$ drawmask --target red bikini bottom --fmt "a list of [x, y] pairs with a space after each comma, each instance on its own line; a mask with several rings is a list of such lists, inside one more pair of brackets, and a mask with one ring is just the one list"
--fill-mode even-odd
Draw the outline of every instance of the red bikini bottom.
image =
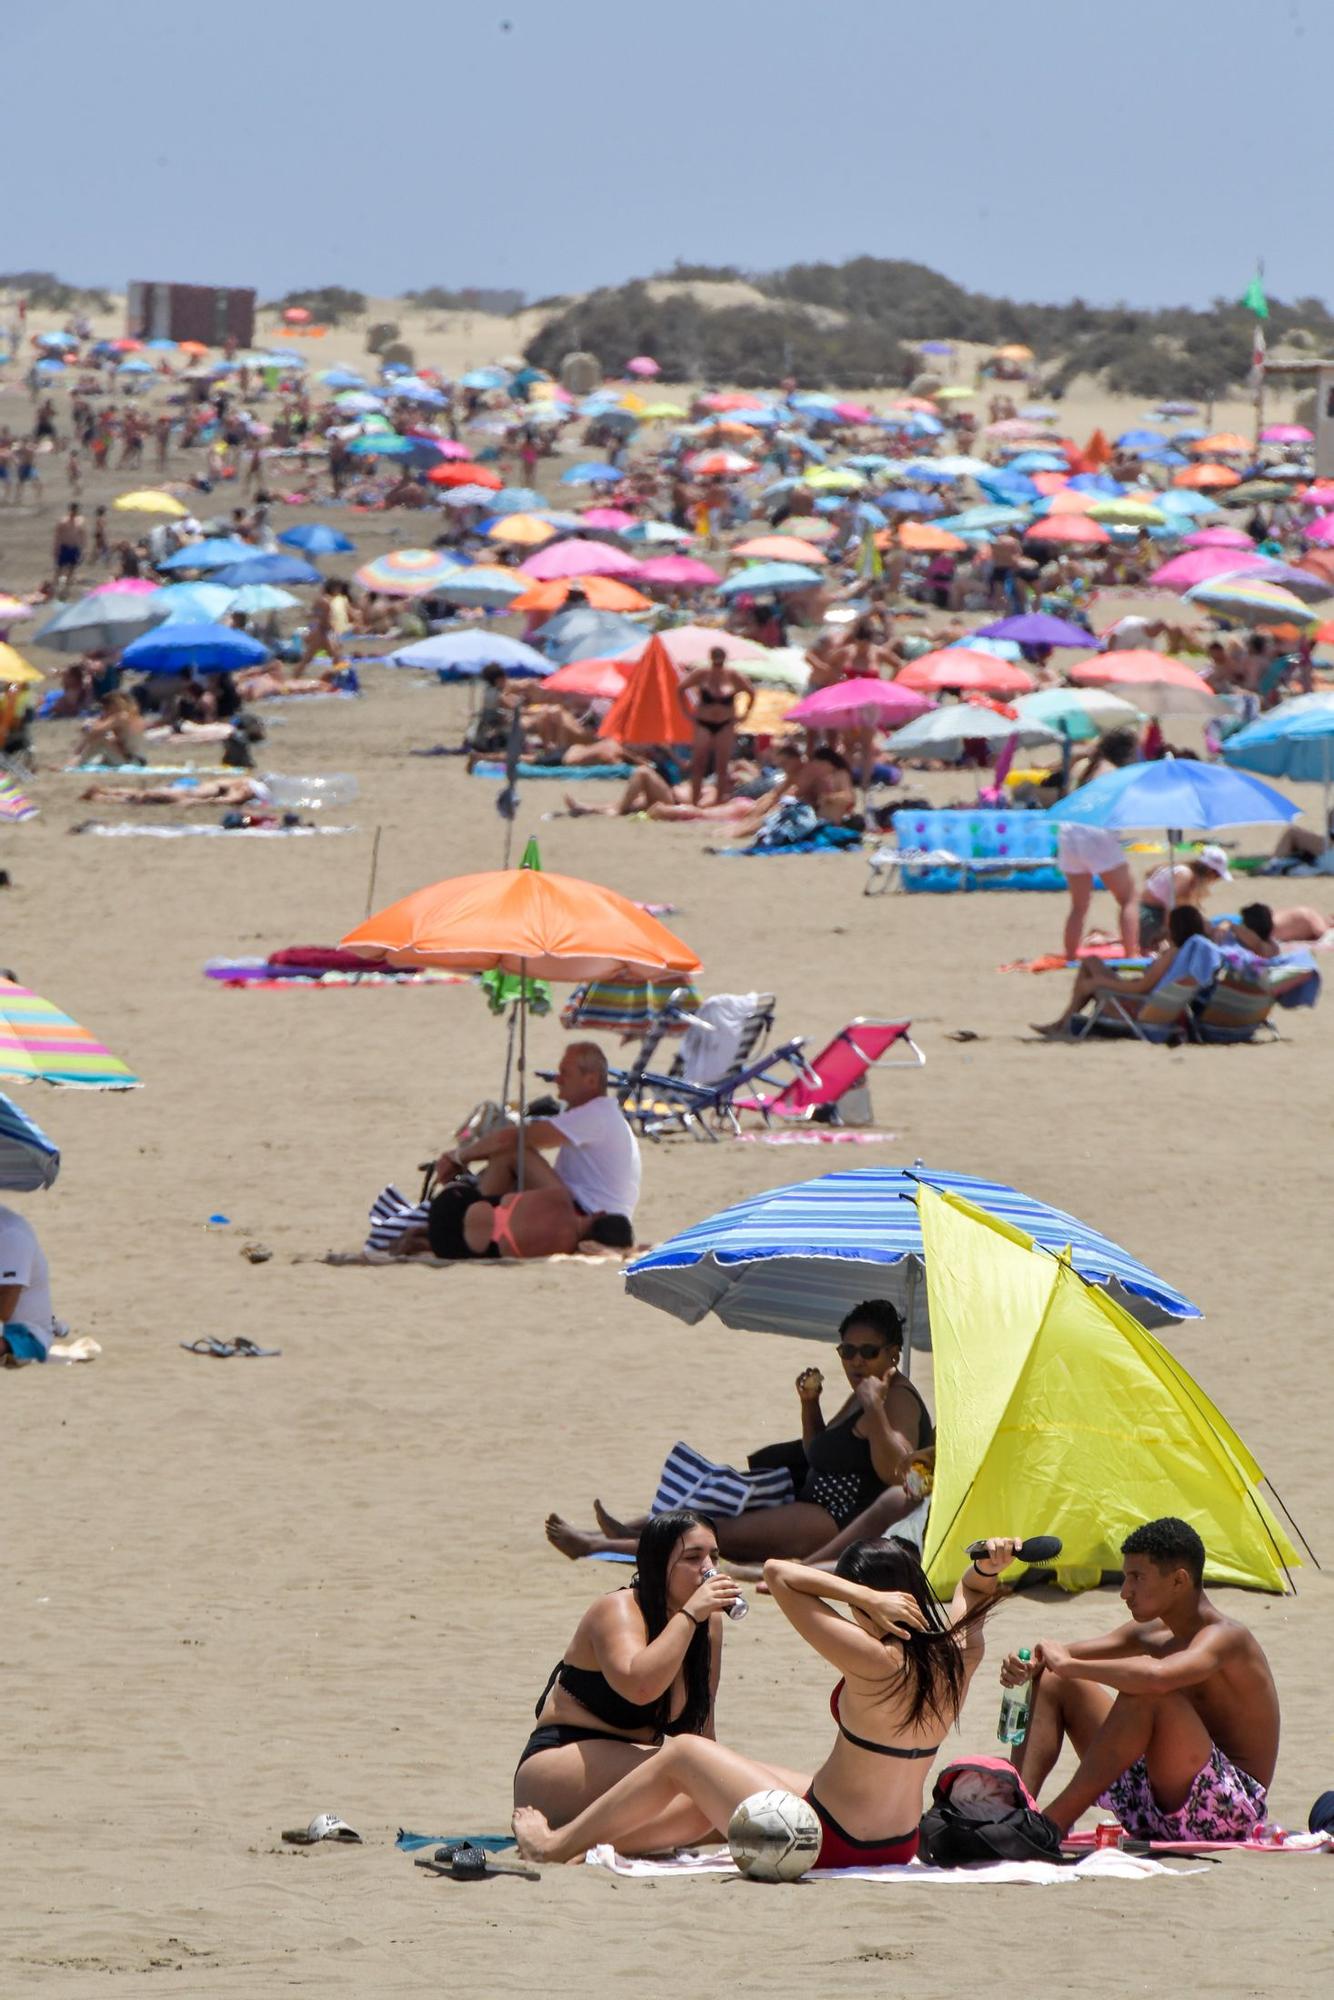
[[822, 1869], [859, 1868], [907, 1864], [918, 1852], [919, 1830], [916, 1826], [908, 1833], [879, 1840], [859, 1840], [846, 1832], [816, 1797], [812, 1789], [806, 1795], [807, 1802], [813, 1807], [821, 1823], [823, 1834], [816, 1867]]

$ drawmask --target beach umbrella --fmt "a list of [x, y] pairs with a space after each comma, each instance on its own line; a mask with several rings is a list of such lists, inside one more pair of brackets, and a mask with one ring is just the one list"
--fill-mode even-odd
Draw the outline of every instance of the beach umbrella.
[[307, 523], [290, 528], [278, 535], [277, 540], [282, 546], [298, 549], [310, 556], [353, 552], [356, 546], [355, 542], [341, 531], [322, 523]]
[[938, 524], [917, 522], [910, 520], [902, 523], [896, 530], [888, 531], [876, 538], [878, 546], [889, 546], [896, 540], [900, 548], [917, 553], [960, 553], [967, 549], [967, 543]]
[[745, 592], [765, 595], [794, 590], [804, 590], [822, 582], [819, 570], [806, 563], [769, 562], [749, 565], [731, 575], [718, 586], [720, 595], [731, 596]]
[[745, 676], [759, 688], [780, 690], [799, 696], [806, 692], [811, 676], [810, 664], [803, 650], [795, 646], [768, 649], [746, 660], [742, 668]]
[[1214, 579], [1197, 585], [1186, 591], [1185, 598], [1233, 622], [1256, 626], [1294, 624], [1300, 627], [1316, 622], [1313, 613], [1292, 591], [1277, 584], [1233, 575]]
[[786, 712], [785, 722], [802, 724], [813, 729], [877, 727], [894, 728], [923, 716], [933, 707], [930, 698], [898, 682], [869, 677], [855, 677], [815, 690]]
[[489, 523], [484, 531], [488, 539], [519, 547], [540, 547], [556, 538], [558, 531], [549, 521], [527, 513], [515, 513]]
[[149, 515], [176, 518], [188, 517], [189, 509], [177, 498], [169, 492], [150, 489], [134, 491], [120, 496], [112, 502], [114, 511], [134, 512]]
[[602, 462], [585, 462], [567, 469], [560, 475], [560, 484], [572, 486], [583, 485], [618, 484], [623, 476], [622, 471], [615, 466]]
[[628, 661], [580, 659], [558, 669], [544, 680], [544, 692], [581, 697], [585, 699], [616, 699], [624, 689], [629, 665]]
[[1224, 525], [1195, 530], [1183, 537], [1183, 548], [1188, 550], [1207, 549], [1225, 549], [1247, 553], [1254, 553], [1255, 545], [1251, 536], [1241, 529]]
[[694, 734], [694, 722], [680, 698], [678, 672], [660, 637], [651, 637], [639, 657], [628, 663], [625, 685], [598, 727], [598, 736], [631, 745], [666, 744], [690, 744]]
[[509, 607], [527, 593], [527, 581], [510, 570], [490, 565], [475, 565], [459, 569], [438, 586], [437, 594], [449, 602], [471, 608], [503, 610]]
[[647, 636], [643, 628], [628, 617], [599, 611], [585, 605], [569, 607], [546, 620], [537, 633], [547, 658], [557, 666], [585, 657], [618, 658], [641, 651]]
[[1289, 823], [1301, 810], [1283, 795], [1240, 769], [1169, 756], [1159, 760], [1133, 764], [1102, 774], [1049, 808], [1049, 817], [1064, 822], [1096, 826], [1115, 831], [1162, 829], [1170, 845], [1172, 834], [1191, 829], [1210, 831], [1242, 825]]
[[1328, 838], [1334, 771], [1334, 696], [1322, 695], [1309, 698], [1312, 705], [1299, 707], [1296, 702], [1282, 704], [1228, 737], [1221, 750], [1226, 764], [1269, 776], [1322, 784], [1321, 824]]
[[1034, 521], [1024, 532], [1024, 541], [1087, 545], [1107, 544], [1111, 539], [1107, 529], [1084, 513], [1062, 513]]
[[173, 573], [192, 569], [205, 571], [222, 568], [230, 564], [250, 559], [257, 553], [256, 548], [238, 537], [211, 537], [184, 545], [155, 565], [161, 571]]
[[829, 559], [824, 552], [813, 548], [801, 537], [793, 534], [759, 535], [736, 544], [728, 552], [729, 556], [749, 560], [805, 565], [825, 565]]
[[999, 620], [978, 629], [969, 635], [969, 642], [984, 638], [1008, 641], [1021, 646], [1096, 650], [1101, 643], [1090, 631], [1065, 620], [1041, 612], [1021, 614]]
[[45, 680], [46, 676], [41, 670], [27, 660], [12, 646], [6, 642], [0, 641], [0, 686], [11, 687], [36, 684]]
[[1217, 708], [1217, 696], [1207, 680], [1180, 661], [1148, 649], [1131, 648], [1103, 653], [1069, 667], [1068, 678], [1076, 684], [1107, 687], [1123, 695], [1145, 713], [1152, 715], [1213, 713]]
[[657, 376], [661, 371], [660, 364], [652, 357], [641, 355], [630, 359], [627, 364], [627, 372], [641, 379], [647, 379]]
[[474, 484], [466, 484], [450, 488], [441, 494], [441, 504], [452, 509], [480, 508], [489, 509], [493, 495], [487, 487]]
[[152, 591], [146, 602], [153, 608], [165, 611], [168, 622], [199, 624], [209, 620], [220, 620], [236, 607], [234, 601], [238, 593], [212, 582], [197, 581], [162, 586]]
[[543, 581], [588, 576], [635, 576], [639, 566], [635, 557], [612, 545], [572, 536], [538, 550], [519, 564], [520, 573], [529, 579]]
[[911, 662], [897, 673], [895, 684], [919, 692], [933, 694], [956, 690], [1003, 696], [1033, 692], [1035, 685], [1032, 675], [1021, 668], [998, 658], [961, 646], [934, 650]]
[[459, 461], [448, 460], [433, 465], [427, 476], [429, 484], [445, 487], [473, 486], [485, 489], [488, 495], [487, 504], [492, 504], [490, 496], [502, 490], [504, 483], [500, 475], [487, 466], [468, 460]]
[[1071, 688], [1044, 688], [1016, 698], [1014, 706], [1022, 717], [1043, 723], [1069, 740], [1087, 741], [1116, 729], [1139, 726], [1143, 719], [1141, 712], [1130, 702], [1102, 688]]
[[707, 563], [682, 554], [667, 554], [650, 558], [637, 566], [634, 572], [636, 583], [690, 589], [713, 588], [720, 582], [718, 572]]
[[1168, 517], [1160, 507], [1138, 498], [1125, 496], [1105, 499], [1095, 498], [1088, 511], [1090, 519], [1111, 526], [1139, 527], [1164, 526]]
[[166, 615], [161, 609], [151, 608], [148, 597], [118, 593], [90, 596], [66, 606], [36, 632], [33, 642], [63, 653], [81, 654], [90, 651], [116, 652], [160, 624]]
[[399, 649], [387, 656], [386, 665], [430, 670], [444, 679], [473, 679], [488, 665], [499, 664], [510, 678], [543, 678], [553, 670], [551, 662], [529, 645], [505, 635], [480, 629], [462, 632], [441, 633]]
[[45, 1081], [53, 1084], [98, 1089], [120, 1089], [137, 1087], [139, 1079], [92, 1035], [49, 1002], [13, 980], [0, 978], [0, 1075]]
[[689, 624], [664, 631], [659, 635], [660, 643], [678, 670], [685, 670], [704, 663], [714, 649], [721, 650], [728, 662], [738, 664], [743, 672], [749, 672], [748, 662], [761, 661], [767, 657], [766, 649], [754, 641], [712, 626]]
[[1177, 488], [1205, 490], [1219, 490], [1238, 487], [1241, 483], [1239, 474], [1229, 468], [1219, 464], [1206, 463], [1192, 466], [1173, 474], [1172, 485]]
[[54, 1141], [7, 1097], [0, 1093], [0, 1189], [19, 1192], [34, 1192], [52, 1186], [60, 1171], [60, 1152]]
[[355, 581], [367, 590], [392, 596], [415, 597], [431, 594], [442, 582], [458, 573], [460, 566], [450, 554], [435, 550], [409, 548], [390, 552], [367, 563], [355, 572]]
[[1263, 574], [1267, 562], [1249, 544], [1244, 552], [1232, 546], [1224, 547], [1211, 546], [1188, 550], [1172, 557], [1150, 575], [1149, 584], [1185, 592], [1218, 576], [1248, 572]]
[[[758, 470], [757, 464], [743, 454], [727, 449], [719, 449], [700, 452], [689, 455], [686, 462], [691, 472], [699, 476], [709, 478], [733, 478], [745, 476]], [[857, 475], [850, 475], [855, 481]]]
[[[289, 592], [275, 585], [261, 582], [235, 587], [227, 593], [230, 597], [229, 612], [250, 616], [271, 614], [300, 608], [300, 601]], [[203, 585], [200, 589], [209, 589], [214, 586]]]
[[287, 554], [266, 554], [255, 552], [246, 558], [218, 569], [212, 573], [215, 581], [224, 587], [237, 588], [253, 584], [292, 585], [307, 585], [323, 582], [320, 572], [309, 563]]
[[636, 525], [637, 517], [623, 508], [607, 506], [584, 507], [579, 516], [582, 527], [590, 529], [604, 530], [619, 534]]
[[122, 654], [122, 666], [154, 676], [172, 675], [191, 671], [206, 672], [234, 671], [264, 663], [270, 656], [270, 649], [248, 633], [211, 622], [192, 624], [170, 620], [166, 624], [131, 643]]
[[1004, 715], [988, 705], [973, 702], [947, 703], [905, 725], [888, 738], [886, 748], [893, 757], [914, 757], [957, 763], [971, 744], [979, 740], [997, 748], [1012, 741], [1023, 747], [1052, 746], [1063, 741], [1060, 731], [1036, 719]]
[[652, 601], [620, 578], [601, 575], [577, 575], [542, 581], [530, 580], [522, 595], [511, 600], [509, 608], [518, 614], [551, 614], [559, 611], [576, 591], [593, 610], [628, 613], [652, 609]]
[[695, 1326], [712, 1311], [728, 1327], [826, 1340], [845, 1313], [868, 1297], [887, 1297], [905, 1318], [912, 1346], [926, 1346], [929, 1336], [923, 1240], [916, 1198], [922, 1187], [963, 1198], [1070, 1263], [1089, 1282], [1101, 1285], [1145, 1327], [1201, 1317], [1200, 1309], [1117, 1244], [1069, 1214], [1001, 1183], [917, 1165], [910, 1168], [871, 1168], [835, 1173], [753, 1195], [671, 1237], [627, 1267], [626, 1293]]

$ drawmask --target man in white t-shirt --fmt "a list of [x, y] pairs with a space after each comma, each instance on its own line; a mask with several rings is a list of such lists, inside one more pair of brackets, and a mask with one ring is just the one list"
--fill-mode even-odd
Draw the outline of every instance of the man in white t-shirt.
[[[641, 1161], [638, 1142], [618, 1104], [607, 1093], [608, 1074], [605, 1053], [594, 1043], [577, 1041], [564, 1050], [556, 1076], [557, 1091], [567, 1108], [555, 1117], [530, 1119], [524, 1125], [524, 1186], [532, 1189], [563, 1185], [578, 1210], [589, 1215], [632, 1218], [640, 1193]], [[446, 1180], [461, 1168], [481, 1165], [477, 1184], [484, 1195], [497, 1198], [516, 1187], [519, 1126], [503, 1125], [465, 1141], [441, 1157], [436, 1172]], [[541, 1157], [555, 1148], [554, 1162]]]
[[0, 1365], [11, 1367], [30, 1360], [45, 1361], [54, 1333], [54, 1320], [47, 1262], [33, 1227], [24, 1216], [0, 1204]]

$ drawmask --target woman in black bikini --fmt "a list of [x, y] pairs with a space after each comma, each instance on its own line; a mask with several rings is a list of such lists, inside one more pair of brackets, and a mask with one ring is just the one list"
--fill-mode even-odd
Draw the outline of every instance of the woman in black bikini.
[[[691, 1510], [656, 1516], [640, 1538], [637, 1573], [629, 1586], [598, 1599], [584, 1615], [537, 1703], [535, 1728], [523, 1750], [514, 1777], [515, 1808], [535, 1808], [544, 1825], [564, 1825], [626, 1776], [661, 1754], [664, 1741], [711, 1732], [721, 1662], [722, 1614], [740, 1593], [732, 1579], [707, 1573], [716, 1569], [718, 1551], [711, 1524]], [[660, 1845], [685, 1839], [697, 1816], [690, 1810], [666, 1816]]]
[[[903, 1339], [902, 1318], [889, 1300], [870, 1300], [852, 1309], [839, 1326], [836, 1347], [851, 1393], [827, 1423], [820, 1406], [824, 1380], [818, 1369], [805, 1369], [796, 1381], [802, 1419], [800, 1451], [794, 1444], [790, 1452], [801, 1474], [793, 1503], [759, 1508], [715, 1520], [719, 1546], [728, 1561], [754, 1562], [778, 1555], [811, 1557], [890, 1488], [902, 1501], [884, 1515], [885, 1528], [902, 1519], [915, 1504], [902, 1487], [913, 1459], [935, 1444], [934, 1424], [919, 1392], [899, 1371]], [[571, 1557], [603, 1552], [629, 1553], [647, 1520], [619, 1521], [594, 1502], [600, 1531], [576, 1529], [558, 1515], [548, 1517], [545, 1532], [554, 1545]]]
[[[691, 805], [699, 806], [703, 784], [711, 767], [716, 775], [717, 803], [724, 804], [730, 795], [730, 771], [738, 723], [745, 724], [754, 705], [756, 690], [747, 678], [729, 665], [723, 647], [712, 647], [707, 665], [689, 672], [679, 684], [682, 695], [693, 694], [693, 701], [687, 703], [695, 725], [689, 776]], [[737, 706], [739, 700], [746, 704], [738, 717]]]
[[1014, 1558], [1015, 1542], [993, 1539], [962, 1579], [946, 1615], [935, 1598], [913, 1550], [895, 1541], [861, 1543], [846, 1552], [834, 1575], [777, 1559], [766, 1564], [766, 1580], [780, 1609], [804, 1639], [842, 1675], [830, 1701], [839, 1735], [814, 1778], [761, 1763], [699, 1736], [679, 1736], [558, 1830], [538, 1808], [517, 1807], [512, 1822], [521, 1851], [529, 1860], [571, 1862], [602, 1841], [630, 1855], [721, 1837], [741, 1800], [775, 1784], [807, 1798], [822, 1824], [817, 1868], [881, 1866], [907, 1862], [916, 1855], [925, 1779], [946, 1732], [954, 1725], [983, 1652], [982, 1622], [994, 1603], [1000, 1574]]

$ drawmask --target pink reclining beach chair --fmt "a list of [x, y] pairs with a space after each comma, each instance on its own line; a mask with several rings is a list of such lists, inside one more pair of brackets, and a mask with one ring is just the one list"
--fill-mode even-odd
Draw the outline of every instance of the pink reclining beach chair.
[[[858, 1017], [842, 1028], [819, 1053], [803, 1061], [803, 1070], [772, 1096], [736, 1097], [736, 1109], [755, 1111], [768, 1125], [774, 1117], [811, 1121], [823, 1115], [829, 1123], [843, 1123], [837, 1107], [846, 1094], [864, 1083], [873, 1069], [924, 1066], [926, 1057], [911, 1037], [909, 1021], [889, 1022]], [[889, 1052], [902, 1044], [912, 1055], [890, 1059]]]

